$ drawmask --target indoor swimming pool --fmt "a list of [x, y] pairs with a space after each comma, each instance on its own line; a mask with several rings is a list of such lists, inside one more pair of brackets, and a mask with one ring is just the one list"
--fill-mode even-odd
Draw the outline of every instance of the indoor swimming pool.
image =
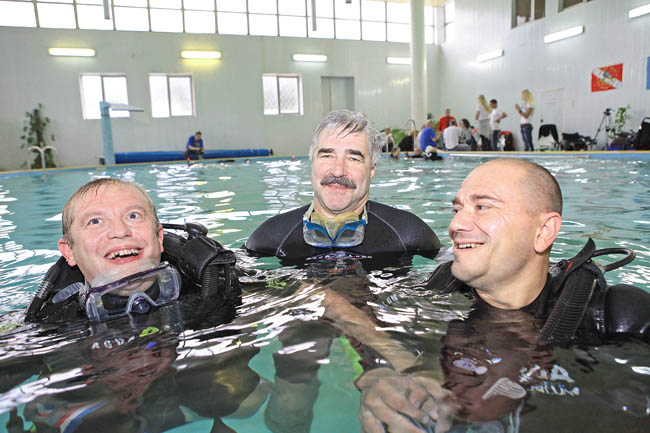
[[[309, 160], [257, 159], [230, 163], [162, 164], [76, 169], [0, 176], [0, 431], [121, 432], [224, 432], [255, 433], [284, 430], [298, 432], [360, 432], [360, 394], [352, 384], [362, 369], [352, 343], [321, 318], [320, 289], [324, 285], [353, 297], [373, 295], [367, 307], [388, 326], [382, 329], [423, 360], [452, 375], [446, 363], [462, 350], [483, 351], [508, 374], [537, 375], [524, 397], [511, 406], [494, 408], [494, 421], [456, 421], [452, 432], [646, 432], [650, 430], [650, 346], [642, 342], [617, 340], [595, 345], [580, 344], [538, 351], [522, 331], [498, 330], [489, 337], [479, 325], [460, 321], [471, 302], [463, 296], [432, 293], [423, 284], [437, 264], [417, 255], [412, 263], [371, 270], [344, 261], [305, 267], [284, 266], [275, 258], [252, 258], [242, 247], [247, 238], [266, 218], [312, 201]], [[199, 222], [208, 228], [209, 236], [236, 252], [241, 275], [242, 302], [235, 310], [202, 303], [198, 297], [162, 307], [141, 323], [124, 318], [101, 324], [71, 323], [59, 328], [18, 323], [45, 273], [58, 258], [57, 242], [61, 235], [61, 212], [67, 198], [90, 179], [109, 176], [140, 183], [150, 194], [162, 223]], [[563, 225], [550, 257], [555, 261], [576, 255], [590, 236], [599, 248], [622, 247], [636, 251], [633, 263], [607, 273], [608, 283], [629, 283], [650, 291], [650, 161], [573, 158], [532, 158], [554, 173], [564, 193]], [[428, 223], [445, 245], [449, 245], [447, 229], [453, 215], [451, 202], [463, 179], [483, 159], [452, 157], [439, 161], [380, 159], [371, 187], [370, 199], [413, 212]], [[278, 377], [279, 361], [289, 355], [282, 368], [293, 369], [299, 380], [290, 382]], [[532, 366], [549, 372], [542, 378]]]

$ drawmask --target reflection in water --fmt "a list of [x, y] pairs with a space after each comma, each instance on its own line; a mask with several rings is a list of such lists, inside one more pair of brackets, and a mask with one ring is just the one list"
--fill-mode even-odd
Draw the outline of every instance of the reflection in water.
[[[459, 294], [444, 295], [427, 292], [420, 287], [436, 263], [416, 257], [412, 267], [395, 263], [367, 271], [341, 263], [309, 268], [280, 267], [277, 258], [254, 258], [237, 249], [238, 263], [246, 272], [242, 278], [243, 298], [235, 317], [219, 317], [220, 309], [190, 298], [178, 303], [182, 318], [170, 306], [157, 311], [149, 323], [130, 323], [128, 319], [112, 321], [106, 329], [92, 329], [86, 324], [69, 324], [59, 329], [18, 325], [20, 315], [11, 311], [24, 309], [46, 270], [59, 257], [55, 247], [61, 232], [59, 214], [66, 198], [91, 178], [109, 175], [135, 180], [149, 191], [164, 222], [198, 221], [209, 227], [209, 235], [227, 246], [240, 248], [248, 235], [269, 216], [306, 204], [311, 200], [309, 161], [258, 160], [247, 164], [178, 164], [63, 172], [55, 174], [0, 179], [0, 284], [2, 291], [0, 326], [0, 421], [9, 431], [58, 430], [55, 424], [63, 419], [79, 423], [78, 431], [161, 431], [185, 425], [188, 430], [254, 432], [308, 430], [312, 432], [359, 431], [359, 393], [351, 384], [362, 368], [381, 361], [376, 352], [357, 343], [323, 317], [322, 300], [326, 289], [345, 296], [404, 348], [443, 375], [448, 386], [464, 398], [463, 412], [453, 431], [502, 431], [519, 423], [520, 431], [650, 431], [650, 380], [647, 344], [631, 341], [616, 341], [596, 347], [537, 348], [533, 342], [534, 321], [470, 311], [470, 301]], [[554, 261], [577, 254], [587, 233], [595, 233], [600, 248], [627, 247], [637, 251], [637, 261], [608, 275], [611, 284], [622, 282], [650, 287], [650, 179], [650, 166], [637, 161], [539, 160], [557, 176], [566, 196], [565, 223], [552, 253]], [[372, 199], [410, 210], [424, 219], [445, 240], [453, 196], [463, 178], [479, 161], [448, 161], [380, 161], [371, 190]]]

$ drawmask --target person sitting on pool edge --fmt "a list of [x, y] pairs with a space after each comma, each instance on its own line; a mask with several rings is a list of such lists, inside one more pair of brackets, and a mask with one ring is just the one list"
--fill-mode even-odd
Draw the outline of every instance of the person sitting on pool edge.
[[319, 255], [337, 252], [370, 258], [392, 256], [417, 254], [432, 258], [442, 246], [433, 231], [419, 218], [413, 214], [369, 200], [370, 182], [374, 175], [380, 151], [375, 128], [364, 114], [347, 110], [337, 110], [331, 112], [320, 122], [315, 131], [309, 153], [311, 161], [311, 180], [314, 196], [313, 203], [268, 219], [250, 236], [245, 245], [248, 250], [264, 256], [276, 256], [287, 261], [297, 262]]
[[[62, 217], [62, 236], [57, 245], [63, 257], [49, 270], [42, 285], [27, 312], [26, 321], [54, 321], [86, 316], [94, 321], [103, 321], [133, 313], [146, 313], [153, 307], [172, 302], [179, 296], [181, 289], [202, 286], [204, 277], [218, 267], [215, 257], [226, 258], [231, 272], [236, 260], [234, 254], [206, 236], [205, 228], [196, 224], [171, 227], [178, 230], [189, 227], [187, 239], [172, 233], [164, 234], [152, 201], [144, 189], [135, 183], [109, 178], [92, 180], [77, 190], [64, 206]], [[224, 284], [220, 281], [212, 287], [205, 287], [206, 293], [221, 294], [227, 298], [238, 297], [238, 284]]]
[[[453, 202], [455, 216], [449, 225], [449, 235], [453, 245], [454, 261], [439, 266], [431, 276], [427, 286], [434, 291], [453, 291], [472, 292], [477, 305], [487, 308], [528, 312], [533, 320], [542, 319], [539, 345], [567, 342], [577, 332], [580, 337], [594, 335], [626, 335], [650, 341], [650, 293], [636, 287], [624, 284], [607, 287], [600, 270], [589, 259], [599, 254], [591, 240], [576, 257], [549, 268], [551, 247], [561, 228], [562, 196], [558, 183], [548, 170], [529, 161], [516, 159], [491, 160], [474, 169], [464, 181]], [[432, 399], [441, 398], [440, 387], [425, 371], [422, 377], [385, 368], [365, 372], [355, 383], [362, 392], [362, 420], [366, 432], [384, 431], [377, 428], [383, 422], [393, 431], [413, 431], [413, 424], [405, 415], [426, 423]], [[435, 431], [444, 431], [450, 425], [445, 421]], [[440, 412], [451, 403], [438, 401]], [[566, 306], [576, 308], [579, 314], [566, 310]]]
[[202, 134], [199, 130], [195, 134], [190, 136], [187, 141], [185, 154], [184, 155], [184, 159], [190, 159], [194, 160], [199, 159], [203, 159], [204, 147], [202, 138]]

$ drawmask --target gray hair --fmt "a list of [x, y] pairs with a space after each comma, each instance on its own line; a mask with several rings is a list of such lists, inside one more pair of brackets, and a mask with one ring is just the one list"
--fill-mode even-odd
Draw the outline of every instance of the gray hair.
[[372, 121], [367, 118], [365, 114], [344, 109], [332, 111], [320, 122], [315, 131], [309, 151], [309, 158], [312, 159], [315, 150], [318, 144], [318, 140], [323, 132], [331, 133], [338, 132], [339, 137], [343, 138], [351, 134], [364, 134], [367, 142], [367, 148], [369, 152], [371, 161], [371, 166], [376, 166], [380, 153], [381, 143], [376, 139], [377, 131]]

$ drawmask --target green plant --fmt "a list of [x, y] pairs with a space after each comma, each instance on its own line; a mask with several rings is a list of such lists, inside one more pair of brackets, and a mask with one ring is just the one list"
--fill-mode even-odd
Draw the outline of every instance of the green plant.
[[391, 129], [391, 133], [393, 136], [395, 143], [396, 146], [400, 143], [402, 139], [406, 134], [406, 133], [403, 129], [399, 128], [393, 128], [395, 129]]
[[629, 110], [632, 108], [629, 104], [623, 107], [619, 107], [616, 111], [614, 115], [614, 121], [613, 126], [610, 130], [609, 134], [609, 138], [612, 139], [616, 138], [616, 136], [624, 131], [625, 125], [629, 117]]
[[[36, 146], [42, 149], [48, 145], [45, 141], [47, 127], [50, 123], [50, 119], [42, 114], [43, 105], [39, 103], [37, 107], [32, 112], [26, 112], [23, 129], [23, 134], [21, 137], [22, 143], [21, 148]], [[47, 148], [45, 151], [45, 164], [47, 168], [56, 167], [52, 150]], [[38, 151], [30, 168], [42, 168], [42, 162], [40, 153]], [[55, 141], [55, 137], [52, 133], [49, 138], [51, 141]]]

